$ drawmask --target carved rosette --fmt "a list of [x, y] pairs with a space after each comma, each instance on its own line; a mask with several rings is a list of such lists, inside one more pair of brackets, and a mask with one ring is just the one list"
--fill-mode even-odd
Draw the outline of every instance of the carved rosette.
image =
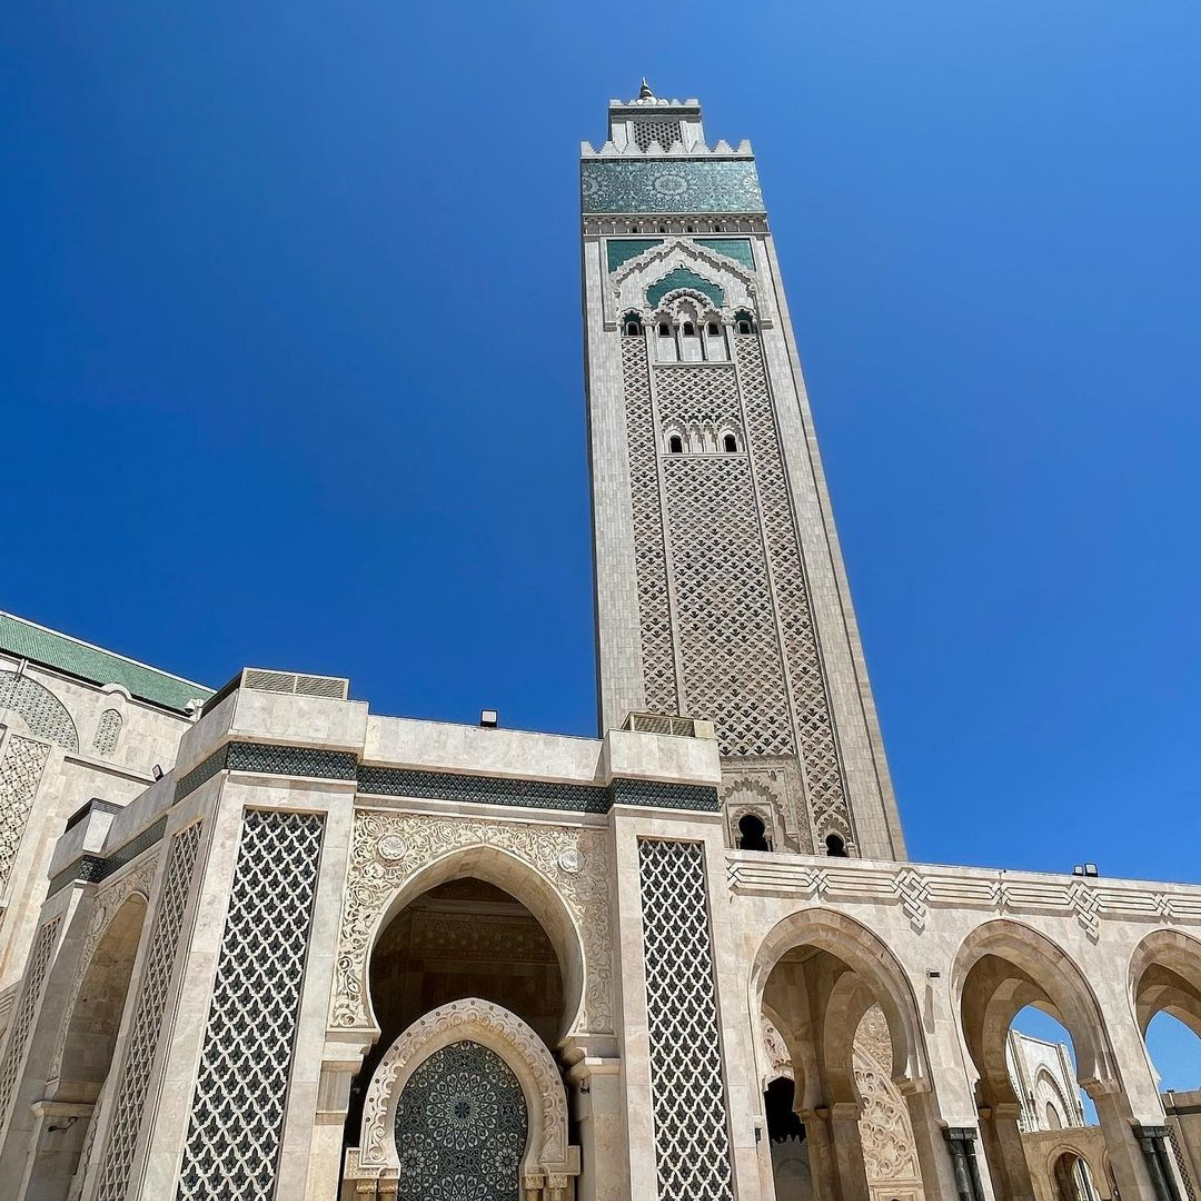
[[555, 889], [577, 926], [583, 942], [585, 985], [582, 1011], [576, 1028], [581, 1032], [610, 1033], [614, 1030], [608, 865], [604, 832], [569, 826], [464, 819], [450, 816], [357, 810], [339, 935], [331, 1025], [344, 1028], [367, 1026], [367, 978], [369, 949], [382, 916], [416, 873], [448, 855], [472, 847], [495, 847], [528, 865]]

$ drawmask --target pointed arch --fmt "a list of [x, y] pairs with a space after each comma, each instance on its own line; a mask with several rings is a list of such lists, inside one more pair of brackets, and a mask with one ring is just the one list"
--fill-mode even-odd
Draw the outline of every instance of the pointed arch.
[[1147, 1028], [1157, 1012], [1166, 1011], [1201, 1036], [1201, 941], [1175, 930], [1161, 929], [1148, 934], [1139, 944], [1132, 956], [1128, 974], [1131, 999], [1140, 1029], [1146, 1035]]
[[[530, 864], [504, 848], [481, 843], [458, 847], [436, 858], [410, 876], [382, 910], [368, 940], [365, 968], [368, 973], [380, 936], [392, 920], [410, 903], [437, 886], [458, 879], [475, 878], [498, 887], [523, 904], [537, 920], [547, 934], [555, 951], [564, 985], [565, 1016], [560, 1033], [564, 1036], [579, 1024], [584, 1006], [587, 967], [583, 935], [565, 901], [552, 881]], [[378, 1031], [379, 1025], [369, 987], [365, 989], [367, 1019]]]
[[752, 1014], [761, 1013], [768, 976], [787, 952], [808, 945], [831, 953], [863, 978], [886, 1016], [892, 1047], [893, 1079], [913, 1082], [929, 1079], [928, 1064], [916, 997], [904, 970], [883, 941], [866, 926], [843, 914], [823, 909], [805, 909], [785, 917], [766, 935], [753, 961], [749, 983]]
[[470, 998], [438, 1007], [411, 1025], [391, 1045], [377, 1067], [367, 1088], [356, 1164], [378, 1177], [382, 1173], [399, 1173], [400, 1165], [394, 1134], [397, 1108], [406, 1083], [415, 1070], [436, 1052], [457, 1042], [471, 1041], [498, 1055], [519, 1079], [528, 1114], [527, 1142], [521, 1163], [523, 1188], [538, 1189], [549, 1175], [576, 1175], [579, 1171], [579, 1152], [568, 1141], [566, 1093], [554, 1060], [536, 1033], [514, 1013], [479, 998]]
[[[1101, 1008], [1085, 975], [1072, 958], [1049, 937], [1027, 925], [1007, 919], [996, 919], [973, 929], [962, 942], [954, 962], [951, 983], [962, 1031], [973, 1063], [995, 1083], [1004, 1077], [1004, 1037], [1014, 1016], [1029, 1004], [1041, 1008], [1063, 1024], [1071, 1036], [1077, 1059], [1078, 1081], [1083, 1088], [1109, 1092], [1121, 1087]], [[970, 1021], [964, 1006], [973, 1010]]]

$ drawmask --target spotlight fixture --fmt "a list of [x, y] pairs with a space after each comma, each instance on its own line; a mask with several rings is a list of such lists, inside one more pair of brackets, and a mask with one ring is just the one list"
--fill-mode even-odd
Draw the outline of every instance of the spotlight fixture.
[[499, 719], [497, 710], [491, 709], [485, 709], [481, 711], [479, 722], [480, 727], [496, 729], [498, 726]]
[[161, 780], [164, 774], [161, 765], [155, 764], [152, 769], [152, 774], [155, 781]]

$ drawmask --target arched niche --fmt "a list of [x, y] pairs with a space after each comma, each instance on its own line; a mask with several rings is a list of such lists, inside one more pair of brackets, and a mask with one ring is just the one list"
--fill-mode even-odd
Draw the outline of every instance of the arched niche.
[[[68, 1003], [46, 1090], [46, 1098], [56, 1106], [54, 1112], [69, 1115], [53, 1119], [57, 1129], [47, 1130], [36, 1145], [31, 1172], [40, 1201], [65, 1201], [79, 1185], [85, 1146], [95, 1146], [90, 1136], [109, 1076], [147, 912], [147, 898], [143, 892], [131, 890], [109, 910], [98, 904], [99, 921], [86, 940], [77, 975], [78, 982]], [[133, 878], [116, 888], [129, 888]]]
[[434, 1009], [405, 1030], [388, 1049], [373, 1074], [367, 1090], [357, 1149], [348, 1152], [346, 1180], [366, 1179], [377, 1180], [398, 1179], [402, 1169], [395, 1136], [397, 1109], [405, 1088], [414, 1072], [437, 1052], [458, 1043], [475, 1043], [496, 1054], [519, 1081], [527, 1110], [527, 1139], [519, 1170], [523, 1196], [536, 1201], [556, 1189], [564, 1197], [572, 1179], [580, 1173], [579, 1148], [569, 1144], [566, 1093], [555, 1062], [539, 1036], [516, 1015], [484, 1000], [471, 998]]
[[[554, 947], [563, 981], [564, 1017], [559, 1034], [564, 1037], [579, 1025], [583, 1005], [587, 970], [583, 938], [574, 918], [554, 883], [535, 868], [502, 848], [485, 845], [471, 845], [451, 850], [409, 876], [383, 910], [371, 933], [364, 970], [365, 974], [383, 933], [395, 917], [420, 896], [443, 884], [462, 879], [474, 878], [495, 886], [519, 901], [537, 919]], [[378, 1031], [379, 1027], [369, 987], [364, 987], [368, 1020]]]

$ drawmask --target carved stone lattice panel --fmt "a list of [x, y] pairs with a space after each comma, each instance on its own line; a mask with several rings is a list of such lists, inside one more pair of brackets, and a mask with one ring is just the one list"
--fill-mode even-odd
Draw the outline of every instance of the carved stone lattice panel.
[[690, 714], [715, 721], [722, 756], [779, 756], [793, 753], [795, 746], [785, 687], [783, 669], [749, 463], [743, 456], [667, 456], [663, 461], [670, 526], [672, 566], [687, 702]]
[[406, 1083], [397, 1108], [394, 1135], [401, 1165], [397, 1201], [429, 1201], [443, 1197], [477, 1198], [481, 1201], [519, 1201], [519, 1170], [527, 1138], [528, 1116], [524, 1095], [517, 1077], [500, 1056], [475, 1042], [463, 1041], [437, 1050], [416, 1069]]
[[123, 718], [118, 710], [111, 708], [105, 710], [100, 716], [98, 723], [93, 745], [96, 754], [103, 756], [111, 755], [116, 748], [123, 723]]
[[23, 1068], [28, 1044], [43, 993], [62, 917], [55, 917], [40, 928], [34, 941], [16, 1009], [0, 1066], [0, 1130], [4, 1129]]
[[661, 150], [670, 150], [673, 144], [682, 140], [681, 124], [678, 119], [659, 117], [635, 119], [633, 130], [635, 142], [644, 153], [649, 151], [652, 142], [657, 143]]
[[11, 710], [23, 720], [30, 734], [72, 751], [78, 750], [78, 735], [73, 721], [66, 707], [46, 686], [27, 676], [21, 676], [12, 671], [0, 671], [0, 711]]
[[95, 1201], [124, 1201], [136, 1149], [162, 1026], [184, 917], [200, 844], [201, 823], [194, 823], [173, 837], [158, 901], [137, 999], [127, 1039], [127, 1050], [114, 1096], [112, 1121], [104, 1146]]
[[622, 358], [633, 519], [641, 652], [647, 712], [673, 714], [680, 712], [675, 665], [665, 548], [665, 524], [658, 474], [658, 436], [652, 411], [646, 343], [642, 337], [622, 339]]
[[63, 1019], [49, 1076], [52, 1080], [58, 1076], [62, 1063], [68, 1030], [83, 982], [98, 946], [112, 920], [130, 896], [136, 893], [149, 899], [158, 864], [158, 856], [148, 855], [143, 862], [132, 868], [118, 880], [97, 892], [84, 936]]
[[828, 691], [817, 641], [814, 615], [780, 450], [779, 432], [768, 386], [759, 338], [752, 335], [735, 337], [735, 353], [741, 375], [750, 451], [754, 460], [777, 607], [782, 627], [809, 808], [819, 840], [836, 831], [849, 841], [854, 838], [842, 765], [835, 739]]
[[37, 792], [50, 752], [49, 744], [12, 734], [9, 738], [0, 765], [0, 896], [4, 890], [21, 842], [30, 810]]
[[859, 1127], [868, 1181], [874, 1193], [878, 1185], [920, 1187], [920, 1172], [912, 1128], [905, 1100], [891, 1079], [891, 1046], [886, 1020], [879, 1006], [874, 1006], [864, 1017], [856, 1034], [854, 1048], [854, 1074], [862, 1105]]
[[267, 1201], [275, 1196], [276, 1168], [284, 1118], [325, 821], [321, 814], [253, 810], [246, 812], [221, 946], [177, 1194], [178, 1201]]
[[578, 1031], [613, 1032], [612, 963], [606, 836], [603, 831], [546, 824], [475, 820], [449, 816], [358, 810], [355, 817], [349, 872], [340, 927], [331, 1023], [341, 1027], [365, 1027], [368, 1023], [366, 1000], [368, 951], [380, 919], [412, 877], [421, 869], [458, 850], [476, 846], [498, 848], [526, 864], [552, 886], [571, 915], [584, 943], [584, 998]]
[[655, 378], [658, 410], [661, 422], [665, 428], [672, 423], [684, 426], [706, 423], [714, 429], [730, 428], [742, 432], [741, 412], [734, 368], [670, 366], [656, 369]]
[[691, 1201], [733, 1201], [728, 1118], [719, 1030], [703, 848], [699, 843], [639, 839], [638, 845], [655, 1147], [660, 1198], [687, 1198]]

